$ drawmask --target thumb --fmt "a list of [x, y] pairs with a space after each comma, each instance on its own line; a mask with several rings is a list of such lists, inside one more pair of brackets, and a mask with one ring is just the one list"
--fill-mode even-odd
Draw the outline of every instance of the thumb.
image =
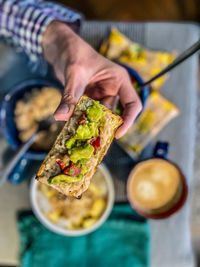
[[54, 114], [54, 118], [57, 120], [62, 121], [67, 121], [71, 116], [73, 112], [74, 108], [80, 97], [81, 97], [85, 90], [85, 88], [87, 84], [86, 79], [83, 79], [81, 73], [77, 70], [75, 71], [71, 71], [67, 73], [66, 78], [66, 84], [62, 98], [60, 103]]

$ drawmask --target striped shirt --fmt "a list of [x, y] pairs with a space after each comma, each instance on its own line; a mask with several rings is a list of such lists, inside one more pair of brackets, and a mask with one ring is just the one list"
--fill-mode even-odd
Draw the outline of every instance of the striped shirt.
[[0, 0], [0, 35], [6, 42], [11, 44], [18, 48], [19, 51], [24, 51], [28, 56], [30, 60], [32, 66], [37, 65], [40, 63], [42, 55], [42, 36], [46, 28], [51, 21], [56, 20], [62, 21], [70, 25], [75, 29], [79, 28], [82, 17], [79, 13], [76, 12], [71, 9], [55, 3], [49, 2], [45, 2], [41, 0]]

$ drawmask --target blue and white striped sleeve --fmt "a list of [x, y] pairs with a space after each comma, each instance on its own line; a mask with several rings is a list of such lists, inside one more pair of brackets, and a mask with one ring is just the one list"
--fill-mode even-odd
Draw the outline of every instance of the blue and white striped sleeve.
[[27, 54], [30, 60], [32, 66], [36, 69], [42, 59], [43, 62], [42, 55], [42, 36], [49, 23], [54, 20], [62, 21], [70, 25], [74, 30], [78, 30], [82, 19], [82, 15], [70, 9], [59, 4], [54, 3], [50, 2], [46, 2], [39, 0], [0, 0], [0, 37], [2, 37], [7, 41]]

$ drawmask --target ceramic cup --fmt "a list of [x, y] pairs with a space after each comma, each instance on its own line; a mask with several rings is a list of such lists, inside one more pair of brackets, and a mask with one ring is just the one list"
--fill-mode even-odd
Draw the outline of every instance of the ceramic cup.
[[161, 219], [166, 218], [170, 216], [179, 210], [184, 204], [187, 198], [188, 190], [186, 179], [183, 173], [179, 167], [174, 163], [166, 158], [168, 150], [168, 143], [158, 142], [155, 148], [154, 157], [140, 162], [134, 167], [129, 176], [127, 183], [127, 193], [128, 199], [131, 205], [136, 212], [142, 216], [147, 218], [156, 219]]

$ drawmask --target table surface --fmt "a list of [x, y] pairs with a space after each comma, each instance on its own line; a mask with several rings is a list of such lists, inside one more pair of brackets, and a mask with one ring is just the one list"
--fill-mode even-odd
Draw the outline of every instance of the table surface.
[[[159, 140], [169, 141], [170, 146], [169, 158], [180, 166], [187, 177], [189, 188], [192, 182], [195, 139], [195, 120], [197, 77], [197, 55], [193, 57], [173, 71], [161, 91], [164, 95], [178, 106], [181, 112], [180, 116], [173, 120], [155, 139], [153, 143]], [[189, 46], [199, 38], [199, 29], [196, 25], [190, 24], [154, 23], [122, 23], [100, 22], [84, 22], [82, 29], [80, 34], [97, 49], [103, 39], [109, 32], [110, 27], [114, 25], [131, 39], [139, 42], [151, 49], [157, 49], [169, 51], [174, 50], [181, 52]], [[150, 221], [151, 231], [151, 266], [167, 267], [194, 266], [189, 229], [190, 203], [189, 199], [187, 203], [181, 211], [168, 219], [161, 221]], [[6, 182], [0, 190], [0, 255], [0, 264], [17, 264], [18, 260], [19, 240], [16, 225], [16, 214], [18, 210], [23, 209], [30, 208], [28, 185], [28, 180], [19, 186], [12, 186]], [[16, 54], [12, 49], [0, 44], [0, 78], [1, 86], [0, 95], [2, 96], [12, 86], [25, 78], [29, 78], [38, 77], [38, 74], [32, 74], [28, 69], [22, 57]], [[125, 185], [123, 181], [119, 179], [115, 179], [116, 194], [123, 196], [125, 189]], [[3, 163], [3, 152], [7, 147], [6, 143], [0, 135], [1, 166]], [[29, 176], [33, 174], [37, 164], [33, 162], [30, 169]], [[7, 150], [6, 154], [11, 154], [11, 150]]]

